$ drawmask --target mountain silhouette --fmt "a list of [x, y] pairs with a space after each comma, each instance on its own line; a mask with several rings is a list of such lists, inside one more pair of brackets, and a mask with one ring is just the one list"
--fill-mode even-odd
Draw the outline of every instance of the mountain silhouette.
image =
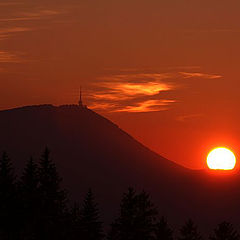
[[191, 170], [183, 167], [158, 155], [140, 143], [109, 120], [89, 109], [73, 105], [62, 106], [58, 107], [50, 105], [41, 105], [37, 106], [30, 106], [0, 111], [0, 151], [7, 151], [20, 173], [31, 154], [37, 160], [46, 145], [51, 151], [51, 155], [54, 160], [63, 179], [64, 187], [68, 188], [71, 199], [81, 199], [90, 186], [95, 192], [105, 219], [109, 223], [117, 213], [120, 199], [123, 192], [131, 185], [140, 190], [144, 189], [150, 193], [161, 214], [166, 216], [174, 222], [179, 223], [190, 217], [203, 225], [206, 229], [223, 220], [228, 220], [234, 223], [240, 220], [239, 212], [240, 194], [240, 179], [238, 173], [226, 176], [220, 176], [203, 171]]

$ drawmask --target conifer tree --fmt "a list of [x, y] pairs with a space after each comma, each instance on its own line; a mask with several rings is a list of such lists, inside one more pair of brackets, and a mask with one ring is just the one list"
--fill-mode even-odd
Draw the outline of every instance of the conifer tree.
[[119, 227], [120, 227], [118, 220], [119, 220], [120, 219], [114, 220], [116, 221], [111, 224], [110, 232], [109, 230], [107, 237], [107, 240], [119, 240], [120, 238], [120, 231]]
[[155, 227], [155, 239], [158, 240], [173, 240], [173, 232], [171, 228], [169, 226], [166, 219], [163, 216], [157, 223]]
[[20, 180], [20, 187], [19, 185], [22, 207], [22, 214], [21, 214], [23, 218], [22, 220], [24, 225], [22, 231], [23, 231], [22, 235], [24, 236], [24, 239], [32, 239], [36, 238], [36, 229], [38, 224], [38, 219], [40, 214], [39, 209], [40, 201], [39, 182], [38, 171], [38, 167], [37, 165], [31, 157], [30, 159], [27, 163]]
[[112, 228], [109, 234], [108, 238], [114, 240], [146, 240], [153, 239], [154, 235], [155, 218], [157, 214], [157, 210], [151, 202], [148, 194], [144, 192], [138, 194], [131, 188], [129, 188], [128, 192], [124, 194], [123, 198], [122, 198], [120, 214], [119, 218], [112, 224]]
[[185, 224], [180, 230], [180, 237], [177, 239], [182, 240], [201, 240], [202, 238], [199, 232], [198, 233], [198, 229], [197, 227], [192, 220], [193, 219], [189, 219]]
[[6, 152], [5, 151], [2, 155], [2, 157], [0, 160], [0, 188], [1, 192], [0, 193], [2, 196], [2, 197], [0, 200], [3, 200], [3, 198], [7, 197], [16, 190], [16, 181], [15, 183], [16, 178], [14, 174], [14, 170], [13, 169], [12, 164]]
[[136, 217], [137, 223], [136, 225], [138, 229], [141, 229], [137, 235], [138, 235], [138, 238], [136, 239], [143, 239], [145, 240], [152, 239], [155, 227], [156, 217], [158, 213], [152, 202], [151, 202], [149, 194], [148, 194], [144, 191], [137, 195], [138, 215], [137, 219]]
[[102, 222], [98, 219], [100, 218], [99, 213], [99, 211], [92, 192], [90, 188], [84, 200], [83, 205], [81, 211], [81, 238], [85, 240], [99, 240], [103, 239], [103, 235]]
[[[7, 152], [4, 152], [0, 160], [0, 231], [2, 236], [5, 236], [6, 239], [10, 239], [14, 237], [12, 236], [17, 233], [18, 226], [17, 225], [18, 221], [18, 217], [19, 215], [17, 211], [19, 209], [17, 205], [18, 203], [16, 185], [16, 180], [13, 169], [12, 164], [6, 153]], [[11, 230], [15, 228], [15, 233]]]
[[111, 228], [108, 238], [110, 240], [122, 240], [124, 239], [129, 240], [133, 240], [134, 238], [135, 226], [135, 220], [137, 209], [137, 197], [136, 193], [133, 188], [129, 188], [127, 193], [124, 193], [121, 203], [120, 208], [120, 215], [115, 221], [112, 225]]
[[216, 229], [214, 231], [213, 235], [210, 236], [210, 240], [238, 240], [240, 239], [239, 235], [235, 229], [234, 229], [232, 224], [224, 221], [225, 222], [220, 223]]
[[24, 203], [25, 204], [27, 208], [35, 208], [35, 206], [31, 206], [31, 205], [36, 204], [36, 200], [39, 200], [39, 182], [38, 167], [36, 163], [34, 162], [33, 158], [30, 158], [30, 159], [27, 163], [20, 180], [20, 187], [24, 200], [25, 200]]
[[39, 187], [42, 199], [42, 203], [44, 208], [44, 211], [48, 212], [52, 215], [53, 214], [58, 214], [65, 209], [65, 206], [66, 194], [64, 190], [62, 190], [60, 185], [62, 180], [59, 176], [55, 165], [50, 158], [50, 151], [46, 148], [43, 154], [40, 162], [39, 175]]
[[67, 228], [68, 227], [67, 235], [69, 240], [79, 240], [79, 239], [82, 234], [81, 216], [81, 212], [79, 204], [75, 202], [71, 208], [69, 212], [68, 224]]
[[[42, 225], [41, 223], [42, 228], [39, 234], [41, 237], [46, 239], [46, 236], [48, 236], [52, 239], [56, 238], [56, 233], [62, 236], [63, 232], [64, 223], [63, 223], [65, 215], [66, 205], [66, 195], [65, 191], [61, 189], [60, 185], [61, 183], [61, 179], [59, 176], [55, 165], [50, 158], [50, 151], [46, 148], [42, 156], [40, 161], [39, 172], [39, 182], [40, 200], [41, 198], [40, 207], [42, 221]], [[40, 235], [43, 234], [43, 236]], [[50, 235], [53, 234], [53, 236]]]

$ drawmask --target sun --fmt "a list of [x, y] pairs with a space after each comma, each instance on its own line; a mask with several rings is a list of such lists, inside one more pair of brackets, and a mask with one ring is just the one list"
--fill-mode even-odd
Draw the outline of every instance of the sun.
[[235, 168], [236, 162], [236, 158], [233, 152], [230, 150], [224, 147], [219, 147], [214, 149], [208, 154], [207, 159], [207, 164], [209, 168], [209, 169], [218, 170], [232, 170]]

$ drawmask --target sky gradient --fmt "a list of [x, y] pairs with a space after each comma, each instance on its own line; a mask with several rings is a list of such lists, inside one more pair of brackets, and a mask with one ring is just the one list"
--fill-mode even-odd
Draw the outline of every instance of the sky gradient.
[[239, 68], [240, 58], [240, 2], [236, 0], [223, 1], [189, 0], [81, 0], [38, 0], [34, 1], [26, 0], [10, 1], [2, 0], [0, 4], [0, 109], [12, 108], [16, 106], [50, 103], [57, 105], [77, 103], [80, 84], [83, 88], [84, 101], [90, 108], [109, 118], [151, 149], [172, 160], [190, 168], [204, 168], [207, 154], [213, 147], [224, 146], [230, 147], [236, 154], [240, 154], [240, 121], [239, 104], [240, 72]]

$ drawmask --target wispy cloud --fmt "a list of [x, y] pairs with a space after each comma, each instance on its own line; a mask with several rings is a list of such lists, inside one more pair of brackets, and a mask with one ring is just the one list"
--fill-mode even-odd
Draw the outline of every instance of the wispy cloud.
[[16, 55], [12, 53], [10, 53], [6, 51], [0, 51], [0, 63], [17, 63], [21, 62], [21, 59]]
[[172, 77], [172, 73], [137, 73], [133, 73], [129, 72], [131, 73], [121, 74], [116, 74], [108, 76], [102, 77], [100, 79], [108, 81], [118, 81], [139, 82], [147, 82], [151, 81], [151, 80], [156, 82], [160, 81], [164, 79], [170, 78]]
[[[0, 16], [6, 16], [1, 18], [0, 19], [0, 41], [4, 41], [17, 36], [18, 34], [22, 33], [36, 30], [41, 28], [42, 24], [34, 24], [34, 20], [46, 20], [48, 21], [55, 16], [59, 15], [63, 12], [57, 10], [49, 9], [43, 9], [36, 6], [31, 8], [31, 12], [28, 8], [26, 3], [20, 2], [4, 2], [0, 3], [1, 9]], [[13, 53], [4, 49], [0, 50], [0, 63], [10, 63], [23, 62], [22, 58], [17, 53]], [[15, 7], [13, 11], [4, 13], [4, 6], [17, 5], [22, 3], [21, 10]]]
[[113, 112], [141, 112], [158, 111], [165, 110], [167, 106], [174, 102], [173, 100], [161, 99], [156, 98], [161, 98], [160, 95], [163, 92], [169, 91], [175, 87], [171, 84], [162, 81], [171, 77], [169, 74], [161, 73], [129, 73], [127, 74], [119, 74], [108, 76], [101, 78], [101, 83], [96, 84], [94, 89], [91, 95], [91, 102], [94, 102], [90, 107], [94, 109], [105, 110]]
[[[221, 78], [221, 75], [198, 72], [186, 72], [188, 71], [181, 72], [175, 71], [162, 73], [152, 72], [145, 73], [141, 72], [137, 73], [135, 68], [134, 71], [128, 71], [121, 74], [113, 74], [99, 78], [97, 83], [93, 85], [89, 95], [90, 107], [97, 110], [113, 112], [150, 112], [167, 110], [173, 104], [179, 100], [174, 97], [168, 97], [173, 95], [171, 92], [178, 89], [184, 85], [184, 79], [188, 79], [192, 78], [197, 79], [203, 79], [208, 80]], [[178, 121], [183, 121], [196, 116], [190, 115], [192, 116], [183, 116], [179, 117]]]
[[118, 108], [119, 109], [118, 105], [110, 102], [92, 102], [89, 106], [91, 109], [96, 110], [111, 112], [115, 112]]
[[161, 91], [165, 91], [170, 90], [171, 86], [165, 83], [151, 82], [138, 83], [118, 82], [106, 82], [101, 84], [104, 87], [111, 89], [111, 92], [117, 94], [121, 94], [119, 95], [130, 97], [138, 95], [145, 95], [149, 96], [157, 94], [161, 92]]
[[202, 114], [196, 113], [197, 114], [192, 114], [186, 115], [178, 116], [176, 120], [180, 122], [185, 122], [192, 119], [199, 118], [203, 116]]
[[14, 22], [23, 21], [41, 20], [45, 18], [45, 19], [53, 16], [61, 14], [61, 12], [60, 11], [46, 10], [40, 10], [42, 11], [32, 12], [26, 12], [18, 13], [18, 16], [14, 17], [6, 18], [0, 18], [0, 22]]
[[8, 28], [0, 28], [0, 40], [4, 40], [9, 38], [11, 36], [17, 33], [25, 32], [34, 30], [32, 28], [22, 27], [10, 27]]
[[196, 78], [211, 79], [215, 79], [223, 77], [221, 75], [213, 74], [209, 74], [197, 72], [180, 72], [181, 76], [182, 74], [184, 78]]
[[169, 107], [169, 105], [177, 101], [173, 100], [147, 100], [142, 102], [137, 103], [137, 105], [133, 106], [127, 106], [124, 108], [117, 110], [114, 111], [116, 112], [153, 112], [167, 110]]
[[178, 66], [170, 67], [167, 69], [172, 70], [179, 70], [177, 71], [182, 70], [189, 70], [187, 71], [192, 70], [196, 70], [199, 69], [197, 70], [201, 69], [201, 66], [196, 66], [198, 65], [192, 66], [188, 65], [190, 66], [184, 65], [186, 66], [182, 65], [184, 66]]
[[32, 30], [30, 28], [22, 27], [11, 27], [9, 28], [5, 28], [1, 29], [0, 27], [0, 34], [14, 33], [19, 32], [23, 32]]
[[34, 12], [23, 12], [22, 15], [28, 17], [34, 17], [32, 18], [37, 17], [35, 18], [46, 16], [52, 16], [61, 14], [61, 11], [59, 11], [48, 9], [43, 9], [45, 10], [41, 10]]
[[23, 3], [24, 2], [19, 2], [21, 1], [17, 2], [12, 1], [14, 2], [7, 1], [9, 2], [1, 2], [0, 5], [2, 7], [7, 6], [18, 5], [22, 5]]

